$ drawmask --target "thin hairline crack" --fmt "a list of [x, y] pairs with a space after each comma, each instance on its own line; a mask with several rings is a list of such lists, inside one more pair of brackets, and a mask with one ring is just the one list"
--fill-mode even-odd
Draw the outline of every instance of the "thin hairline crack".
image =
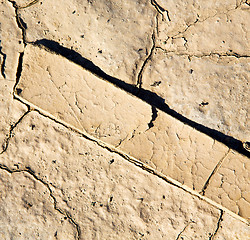
[[152, 46], [150, 51], [148, 55], [144, 61], [140, 70], [138, 74], [137, 80], [137, 84], [136, 86], [140, 89], [142, 86], [142, 76], [147, 63], [148, 63], [149, 60], [151, 60], [153, 53], [155, 49], [156, 43], [155, 44], [156, 39], [155, 35], [155, 31], [153, 29], [152, 38], [151, 36], [152, 42]]
[[67, 211], [63, 210], [57, 206], [58, 201], [57, 203], [56, 197], [53, 194], [53, 192], [49, 184], [47, 183], [36, 175], [34, 171], [29, 167], [27, 167], [24, 169], [11, 169], [5, 165], [4, 165], [0, 163], [0, 169], [1, 169], [11, 174], [15, 173], [19, 173], [23, 172], [27, 173], [33, 177], [36, 181], [38, 181], [44, 185], [48, 190], [53, 201], [53, 205], [55, 210], [66, 217], [72, 225], [76, 228], [77, 234], [76, 239], [80, 239], [81, 235], [81, 231], [80, 227], [72, 217]]
[[9, 143], [11, 139], [14, 135], [14, 130], [21, 122], [30, 112], [30, 108], [28, 108], [28, 111], [27, 111], [20, 117], [18, 121], [13, 124], [10, 125], [10, 129], [8, 134], [5, 139], [4, 143], [2, 145], [2, 152], [1, 150], [0, 155], [7, 151], [9, 144]]

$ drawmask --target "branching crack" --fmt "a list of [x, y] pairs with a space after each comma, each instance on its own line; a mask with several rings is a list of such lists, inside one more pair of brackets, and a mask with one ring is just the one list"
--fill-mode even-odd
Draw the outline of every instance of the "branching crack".
[[168, 20], [169, 21], [171, 21], [169, 14], [169, 11], [160, 6], [157, 2], [158, 1], [152, 0], [151, 1], [151, 3], [155, 8], [159, 14], [161, 14], [163, 22], [164, 20], [165, 22], [165, 18], [164, 14], [165, 12]]
[[223, 157], [217, 164], [208, 178], [203, 187], [201, 191], [200, 190], [200, 194], [204, 196], [205, 194], [205, 192], [212, 178], [218, 170], [222, 164], [223, 162], [226, 158], [230, 152], [230, 148], [225, 155]]
[[30, 109], [28, 109], [28, 111], [23, 114], [16, 123], [10, 125], [10, 129], [8, 135], [7, 135], [5, 140], [3, 144], [2, 145], [2, 152], [1, 150], [0, 154], [3, 154], [8, 148], [8, 147], [10, 140], [14, 135], [13, 130], [14, 132], [14, 130], [17, 126], [24, 118], [30, 111]]
[[[200, 19], [200, 17], [197, 13], [197, 17], [196, 20], [189, 24], [187, 24], [187, 26], [183, 31], [179, 31], [178, 33], [171, 37], [174, 37], [172, 38], [178, 37], [183, 34], [191, 27], [195, 25], [199, 22], [200, 23], [204, 22], [209, 19], [214, 17], [220, 14], [226, 14], [237, 9], [241, 6], [242, 6], [242, 3], [240, 4], [234, 8], [229, 9], [226, 11], [218, 11], [218, 12], [203, 19]], [[243, 4], [246, 3], [247, 5], [247, 2], [243, 2]]]
[[209, 240], [213, 240], [216, 235], [218, 231], [221, 227], [221, 222], [223, 221], [223, 217], [224, 211], [222, 210], [220, 210], [220, 215], [219, 220], [218, 220], [216, 229], [213, 234], [212, 233], [209, 237]]
[[148, 129], [146, 130], [148, 130], [154, 126], [154, 122], [156, 119], [158, 115], [158, 113], [157, 109], [153, 106], [151, 106], [152, 108], [152, 117], [149, 123], [148, 124]]
[[54, 209], [67, 218], [72, 225], [76, 228], [77, 232], [76, 239], [80, 239], [81, 235], [81, 231], [80, 227], [68, 212], [63, 210], [57, 206], [57, 202], [56, 198], [53, 194], [52, 190], [50, 187], [50, 185], [43, 180], [36, 176], [35, 171], [33, 171], [30, 167], [26, 167], [26, 169], [17, 169], [19, 170], [13, 169], [13, 170], [4, 165], [0, 163], [0, 169], [4, 170], [11, 174], [21, 172], [25, 172], [32, 176], [33, 178], [41, 183], [49, 190], [50, 196], [53, 200]]
[[1, 54], [3, 58], [1, 62], [1, 73], [4, 78], [6, 78], [5, 71], [5, 66], [6, 58], [6, 54], [2, 51], [2, 47], [0, 47], [0, 56]]
[[180, 35], [184, 34], [190, 27], [194, 25], [200, 21], [198, 15], [196, 19], [193, 23], [187, 24], [187, 26], [183, 31], [179, 32], [173, 36], [172, 37], [172, 38], [176, 38]]
[[141, 89], [142, 83], [142, 75], [144, 70], [147, 63], [151, 58], [154, 50], [155, 48], [155, 31], [153, 31], [152, 38], [152, 46], [150, 51], [148, 55], [143, 63], [138, 75], [137, 82], [137, 86], [140, 90]]

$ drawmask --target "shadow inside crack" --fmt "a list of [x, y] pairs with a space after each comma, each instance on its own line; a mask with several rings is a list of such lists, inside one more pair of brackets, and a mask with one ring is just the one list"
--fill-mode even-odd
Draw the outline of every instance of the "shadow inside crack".
[[136, 86], [125, 82], [119, 79], [109, 75], [97, 66], [91, 61], [85, 58], [75, 51], [62, 46], [58, 43], [54, 41], [46, 39], [42, 39], [32, 43], [33, 44], [42, 47], [52, 52], [62, 56], [66, 58], [76, 64], [89, 71], [98, 77], [113, 84], [123, 90], [139, 98], [145, 102], [153, 106], [180, 121], [185, 124], [186, 124], [202, 133], [207, 135], [216, 140], [226, 145], [231, 149], [235, 150], [244, 155], [250, 158], [250, 153], [243, 146], [242, 141], [218, 131], [210, 128], [198, 123], [191, 120], [172, 109], [165, 103], [165, 99], [162, 98], [155, 93], [145, 89], [136, 87]]

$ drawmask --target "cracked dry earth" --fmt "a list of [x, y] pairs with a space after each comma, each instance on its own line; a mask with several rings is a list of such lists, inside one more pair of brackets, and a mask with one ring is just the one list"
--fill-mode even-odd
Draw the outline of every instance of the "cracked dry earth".
[[250, 68], [250, 2], [241, 0], [209, 1], [153, 0], [53, 0], [0, 0], [0, 7], [0, 113], [0, 239], [164, 239], [185, 240], [189, 239], [228, 240], [235, 239], [250, 240], [249, 222], [250, 218], [249, 160], [250, 154], [249, 90]]

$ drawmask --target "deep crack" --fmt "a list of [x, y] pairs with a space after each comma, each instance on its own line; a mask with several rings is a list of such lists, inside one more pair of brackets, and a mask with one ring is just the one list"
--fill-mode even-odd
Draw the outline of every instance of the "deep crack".
[[148, 130], [154, 126], [154, 122], [156, 119], [158, 115], [158, 113], [157, 109], [153, 106], [151, 106], [152, 108], [152, 117], [149, 123], [148, 124], [148, 129], [146, 130]]
[[151, 0], [151, 3], [155, 8], [158, 13], [161, 14], [163, 22], [165, 19], [164, 15], [163, 13], [165, 12], [167, 16], [168, 21], [171, 21], [169, 14], [169, 11], [165, 9], [161, 6], [160, 6], [156, 0]]
[[22, 7], [19, 7], [16, 3], [16, 2], [12, 0], [8, 0], [8, 2], [10, 2], [15, 10], [15, 14], [16, 22], [22, 33], [22, 38], [24, 46], [24, 48], [27, 44], [26, 39], [26, 32], [27, 26], [25, 22], [24, 22], [20, 16], [19, 11], [19, 9], [22, 9]]
[[[2, 47], [0, 47], [0, 56], [1, 54], [3, 58], [1, 62], [1, 73], [4, 78], [6, 78], [5, 71], [6, 56], [6, 54], [2, 51]], [[1, 39], [0, 42], [1, 44]]]
[[19, 55], [18, 64], [16, 74], [16, 82], [14, 86], [13, 90], [15, 90], [17, 85], [19, 82], [21, 76], [23, 63], [24, 52], [21, 52]]
[[229, 148], [234, 150], [250, 158], [250, 152], [245, 149], [241, 140], [236, 139], [217, 130], [209, 128], [190, 119], [182, 115], [174, 110], [170, 108], [163, 98], [159, 96], [155, 93], [145, 89], [136, 87], [119, 79], [109, 75], [91, 61], [83, 57], [77, 52], [71, 49], [62, 46], [58, 43], [52, 40], [42, 39], [32, 43], [32, 44], [39, 47], [43, 48], [51, 53], [54, 53], [62, 56], [66, 58], [72, 62], [80, 66], [84, 69], [90, 72], [99, 78], [104, 80], [112, 84], [126, 92], [135, 96], [141, 99], [141, 100], [173, 117], [179, 121], [216, 140], [224, 144]]
[[71, 224], [75, 227], [77, 231], [77, 235], [76, 238], [79, 239], [80, 239], [81, 233], [80, 227], [68, 212], [61, 209], [57, 206], [57, 201], [50, 187], [50, 185], [35, 175], [35, 171], [33, 171], [30, 167], [26, 167], [26, 169], [20, 169], [16, 170], [14, 169], [12, 170], [6, 166], [0, 163], [0, 169], [4, 170], [11, 174], [13, 173], [24, 172], [28, 173], [29, 174], [36, 180], [40, 182], [49, 190], [50, 196], [53, 200], [54, 209], [67, 218]]

